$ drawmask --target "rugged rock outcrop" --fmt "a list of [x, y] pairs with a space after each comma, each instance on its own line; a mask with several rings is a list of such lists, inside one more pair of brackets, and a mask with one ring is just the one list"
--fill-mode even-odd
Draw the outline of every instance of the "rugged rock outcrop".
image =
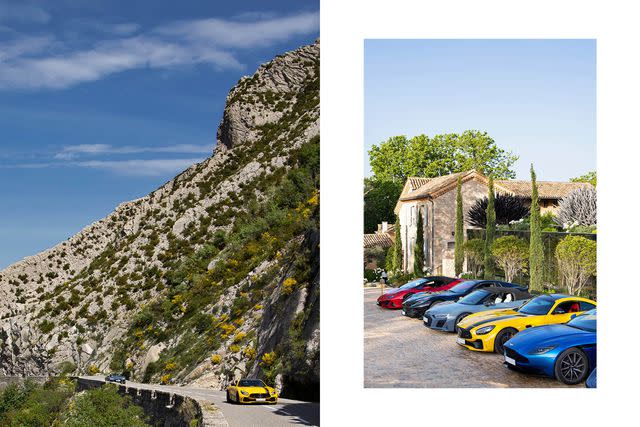
[[74, 364], [78, 373], [121, 369], [151, 381], [187, 381], [220, 387], [236, 376], [248, 374], [270, 376], [286, 385], [299, 371], [307, 383], [317, 382], [319, 341], [317, 166], [314, 162], [319, 139], [319, 42], [279, 56], [260, 67], [252, 77], [243, 77], [229, 93], [213, 156], [189, 168], [147, 196], [118, 206], [113, 213], [49, 250], [27, 258], [0, 272], [0, 375], [36, 375], [50, 373]]

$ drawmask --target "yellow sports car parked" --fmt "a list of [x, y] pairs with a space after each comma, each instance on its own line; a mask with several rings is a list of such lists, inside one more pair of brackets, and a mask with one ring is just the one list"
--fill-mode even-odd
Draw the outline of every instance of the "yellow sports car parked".
[[505, 310], [494, 310], [481, 312], [467, 316], [458, 325], [458, 334], [457, 343], [471, 350], [489, 352], [494, 351], [500, 354], [504, 353], [504, 344], [516, 333], [527, 328], [543, 325], [565, 323], [578, 314], [596, 308], [596, 302], [585, 298], [556, 294], [551, 295], [542, 295], [534, 298], [518, 308]]
[[232, 403], [270, 403], [275, 404], [278, 400], [278, 396], [276, 392], [273, 388], [269, 387], [262, 381], [258, 379], [242, 379], [233, 382], [227, 389], [226, 394], [226, 401]]

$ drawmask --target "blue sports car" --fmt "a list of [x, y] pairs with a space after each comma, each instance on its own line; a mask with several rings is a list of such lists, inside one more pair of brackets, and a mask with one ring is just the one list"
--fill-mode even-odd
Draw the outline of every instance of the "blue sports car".
[[596, 308], [578, 316], [563, 324], [549, 325], [526, 329], [518, 333], [504, 345], [505, 366], [523, 372], [542, 375], [555, 378], [566, 384], [577, 384], [585, 380], [596, 366], [597, 343], [596, 338]]
[[476, 290], [461, 298], [456, 302], [452, 301], [441, 303], [427, 310], [423, 316], [424, 325], [429, 328], [451, 332], [456, 332], [456, 326], [462, 319], [470, 314], [488, 310], [516, 308], [531, 298], [531, 294], [518, 288], [490, 287]]

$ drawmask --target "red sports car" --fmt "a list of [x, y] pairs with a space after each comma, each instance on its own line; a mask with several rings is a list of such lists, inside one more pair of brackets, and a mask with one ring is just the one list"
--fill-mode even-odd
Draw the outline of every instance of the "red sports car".
[[441, 276], [430, 276], [413, 280], [405, 284], [398, 288], [387, 291], [377, 299], [377, 304], [383, 308], [396, 309], [400, 309], [404, 300], [417, 293], [427, 292], [429, 293], [447, 290], [464, 280]]

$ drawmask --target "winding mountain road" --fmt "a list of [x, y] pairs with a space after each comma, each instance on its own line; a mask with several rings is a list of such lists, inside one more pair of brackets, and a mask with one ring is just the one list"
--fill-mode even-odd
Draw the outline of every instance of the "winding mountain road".
[[[250, 427], [254, 426], [267, 427], [276, 427], [296, 425], [305, 426], [318, 426], [320, 414], [319, 403], [306, 402], [280, 398], [277, 405], [243, 405], [226, 403], [226, 396], [224, 391], [186, 386], [176, 386], [138, 383], [128, 381], [125, 385], [136, 388], [170, 392], [213, 403], [221, 411], [230, 427]], [[84, 376], [83, 378], [104, 382], [104, 376]]]

